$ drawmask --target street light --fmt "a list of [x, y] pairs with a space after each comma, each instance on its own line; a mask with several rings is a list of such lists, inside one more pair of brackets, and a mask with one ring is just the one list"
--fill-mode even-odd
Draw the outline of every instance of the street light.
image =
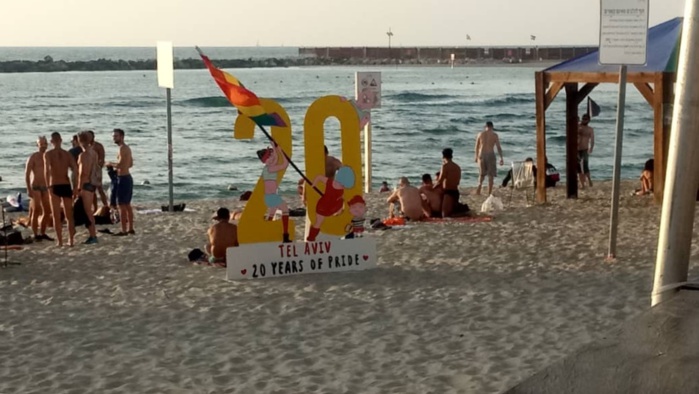
[[386, 33], [388, 37], [388, 49], [389, 59], [391, 59], [392, 58], [391, 53], [391, 41], [393, 34], [390, 27], [389, 28], [389, 29], [387, 33]]

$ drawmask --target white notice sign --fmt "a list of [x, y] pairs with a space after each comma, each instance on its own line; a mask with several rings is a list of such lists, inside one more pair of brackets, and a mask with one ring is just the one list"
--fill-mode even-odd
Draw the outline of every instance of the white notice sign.
[[601, 0], [599, 59], [599, 64], [612, 65], [642, 65], [647, 63], [647, 40], [648, 34], [649, 0]]
[[356, 94], [355, 98], [359, 106], [364, 109], [379, 108], [381, 107], [381, 72], [356, 72], [356, 78], [355, 82]]
[[158, 83], [159, 87], [174, 89], [174, 70], [173, 47], [172, 42], [167, 42], [159, 41], [157, 44], [157, 69]]
[[354, 271], [376, 268], [377, 259], [376, 246], [376, 239], [368, 236], [363, 238], [322, 240], [311, 242], [272, 243], [257, 243], [245, 244], [227, 249], [227, 280], [233, 280], [283, 277], [292, 275]]

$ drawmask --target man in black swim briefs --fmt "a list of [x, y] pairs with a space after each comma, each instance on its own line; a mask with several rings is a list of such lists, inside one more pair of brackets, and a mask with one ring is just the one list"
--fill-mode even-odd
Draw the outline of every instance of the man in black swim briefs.
[[62, 235], [61, 208], [68, 224], [69, 238], [68, 246], [73, 246], [75, 232], [72, 201], [77, 192], [77, 176], [73, 177], [73, 185], [71, 185], [71, 179], [69, 172], [77, 173], [77, 167], [76, 162], [70, 153], [61, 147], [62, 139], [59, 133], [55, 132], [51, 134], [51, 143], [54, 148], [46, 152], [45, 157], [45, 177], [51, 191], [50, 196], [50, 204], [52, 212], [54, 229], [56, 232], [56, 242], [59, 247], [63, 245]]

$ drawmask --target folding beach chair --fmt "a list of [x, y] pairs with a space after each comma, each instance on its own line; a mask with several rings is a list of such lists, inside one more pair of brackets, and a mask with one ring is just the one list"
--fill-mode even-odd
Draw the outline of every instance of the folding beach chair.
[[529, 193], [534, 191], [534, 185], [535, 179], [533, 169], [534, 162], [528, 161], [522, 161], [520, 162], [512, 162], [511, 166], [512, 172], [512, 178], [513, 186], [511, 190], [509, 205], [511, 205], [513, 195], [515, 190], [524, 192], [527, 205], [529, 205]]

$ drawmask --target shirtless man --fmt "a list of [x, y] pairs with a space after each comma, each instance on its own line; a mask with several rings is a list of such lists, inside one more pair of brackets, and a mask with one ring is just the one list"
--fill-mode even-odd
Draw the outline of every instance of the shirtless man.
[[578, 146], [578, 160], [579, 162], [578, 171], [581, 189], [585, 187], [586, 179], [591, 188], [592, 184], [589, 167], [589, 155], [592, 154], [594, 146], [594, 130], [589, 126], [590, 118], [588, 114], [582, 116], [582, 120], [578, 128], [578, 138], [577, 142]]
[[207, 230], [208, 240], [206, 247], [206, 251], [209, 256], [209, 263], [214, 265], [226, 267], [226, 248], [239, 246], [237, 234], [237, 226], [229, 222], [231, 216], [228, 209], [223, 207], [218, 209], [216, 213], [212, 219], [218, 221]]
[[74, 182], [71, 187], [71, 178], [69, 175], [69, 168], [74, 174], [77, 170], [76, 163], [70, 153], [61, 147], [62, 140], [61, 135], [57, 132], [51, 133], [51, 143], [54, 148], [46, 152], [44, 156], [45, 172], [45, 178], [48, 182], [50, 193], [50, 205], [52, 213], [54, 230], [56, 231], [56, 242], [58, 246], [63, 246], [61, 215], [61, 208], [68, 224], [69, 240], [68, 245], [73, 247], [75, 232], [72, 201], [77, 194], [77, 186], [75, 181], [78, 177], [72, 177]]
[[122, 231], [115, 235], [124, 236], [129, 234], [134, 235], [135, 233], [133, 225], [133, 210], [131, 205], [131, 201], [133, 192], [133, 179], [130, 173], [130, 169], [133, 165], [133, 161], [131, 149], [124, 141], [125, 132], [121, 129], [114, 129], [113, 134], [113, 141], [118, 146], [117, 161], [105, 164], [116, 169], [117, 175], [116, 200], [119, 209]]
[[94, 150], [89, 132], [83, 132], [79, 134], [79, 143], [83, 150], [78, 159], [78, 193], [82, 199], [84, 208], [88, 220], [89, 238], [83, 243], [88, 244], [94, 244], [98, 242], [95, 227], [94, 212], [92, 208], [95, 200], [95, 192], [97, 188], [97, 183], [100, 181], [98, 173], [102, 171], [98, 161], [98, 155]]
[[458, 187], [460, 183], [461, 175], [461, 168], [456, 163], [452, 161], [453, 155], [453, 149], [447, 148], [442, 151], [443, 160], [443, 164], [439, 173], [439, 176], [432, 188], [436, 190], [441, 187], [443, 195], [441, 209], [441, 216], [445, 218], [458, 216], [462, 214], [462, 206], [459, 202], [460, 193]]
[[475, 162], [479, 164], [480, 175], [479, 176], [479, 183], [476, 192], [480, 196], [484, 178], [488, 176], [488, 195], [492, 194], [494, 179], [497, 174], [496, 157], [494, 149], [496, 146], [500, 157], [500, 163], [501, 167], [504, 163], [503, 154], [498, 135], [493, 131], [493, 122], [486, 122], [485, 130], [479, 133], [476, 139], [475, 152]]
[[27, 194], [31, 199], [30, 212], [30, 221], [35, 240], [39, 241], [44, 240], [54, 240], [46, 235], [46, 231], [50, 218], [50, 201], [44, 169], [44, 155], [47, 149], [48, 144], [46, 138], [42, 136], [37, 141], [38, 151], [32, 154], [27, 161], [25, 169], [25, 180], [27, 188]]
[[[103, 207], [108, 207], [108, 202], [105, 191], [104, 192], [102, 181], [103, 170], [105, 163], [105, 150], [103, 145], [95, 140], [94, 133], [91, 129], [87, 131], [90, 137], [90, 144], [93, 148], [98, 158], [99, 171], [98, 175], [97, 184], [97, 191], [99, 194], [101, 202]], [[98, 203], [97, 205], [97, 200], [95, 197], [93, 207], [94, 211], [97, 211]]]
[[405, 177], [401, 177], [399, 181], [398, 187], [387, 200], [389, 204], [389, 217], [394, 217], [395, 202], [399, 202], [401, 211], [403, 216], [411, 220], [416, 221], [424, 219], [426, 215], [424, 211], [424, 207], [422, 197], [420, 191], [416, 188], [410, 185], [409, 180]]
[[441, 188], [435, 189], [432, 179], [429, 173], [422, 176], [422, 185], [419, 190], [423, 195], [426, 199], [428, 211], [430, 213], [429, 217], [442, 217], [442, 203], [443, 197]]

